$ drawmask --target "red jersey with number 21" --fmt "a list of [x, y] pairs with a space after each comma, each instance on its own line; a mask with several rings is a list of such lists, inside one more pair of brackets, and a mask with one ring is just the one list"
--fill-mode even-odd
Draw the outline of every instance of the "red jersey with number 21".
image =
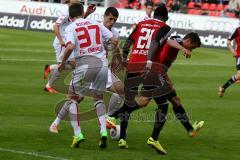
[[[129, 63], [140, 62], [146, 62], [148, 53], [152, 40], [154, 40], [158, 34], [158, 33], [161, 29], [165, 27], [169, 27], [170, 28], [168, 25], [161, 21], [157, 19], [149, 19], [139, 23], [136, 28], [129, 37], [128, 39], [132, 41], [133, 41], [133, 45], [131, 54], [129, 59]], [[166, 37], [159, 37], [159, 43], [163, 43], [160, 41], [164, 41]]]

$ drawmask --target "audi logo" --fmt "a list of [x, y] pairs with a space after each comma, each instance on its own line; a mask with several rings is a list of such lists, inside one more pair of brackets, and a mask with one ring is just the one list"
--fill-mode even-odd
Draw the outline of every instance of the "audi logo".
[[214, 31], [227, 32], [232, 28], [233, 24], [231, 22], [219, 20], [208, 20], [204, 22], [204, 30]]

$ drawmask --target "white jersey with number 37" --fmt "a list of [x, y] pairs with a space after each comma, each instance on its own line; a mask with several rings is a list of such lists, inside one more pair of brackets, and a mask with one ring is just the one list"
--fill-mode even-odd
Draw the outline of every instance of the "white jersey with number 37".
[[75, 49], [73, 50], [74, 58], [76, 58], [80, 57], [84, 55], [93, 55], [93, 54], [99, 58], [104, 59], [106, 58], [106, 52], [104, 48], [104, 42], [109, 40], [109, 39], [113, 37], [113, 35], [111, 31], [110, 31], [105, 27], [101, 24], [93, 20], [88, 20], [80, 18], [76, 20], [66, 28], [66, 38], [67, 46], [70, 42], [71, 43], [75, 45]]

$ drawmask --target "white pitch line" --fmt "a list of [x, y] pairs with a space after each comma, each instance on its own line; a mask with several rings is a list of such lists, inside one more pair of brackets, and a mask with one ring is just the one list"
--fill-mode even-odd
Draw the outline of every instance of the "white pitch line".
[[198, 63], [200, 64], [192, 63], [188, 63], [180, 62], [176, 62], [172, 64], [181, 65], [185, 65], [200, 66], [210, 66], [225, 67], [234, 67], [234, 64], [230, 65], [226, 64], [216, 64], [210, 63], [212, 64], [208, 63], [205, 64], [201, 63], [202, 64]]
[[54, 53], [54, 51], [52, 50], [42, 50], [36, 49], [38, 50], [32, 49], [19, 49], [15, 48], [17, 49], [13, 48], [0, 48], [0, 51], [11, 52], [23, 52], [38, 53]]
[[52, 62], [56, 62], [56, 60], [44, 59], [13, 59], [15, 58], [11, 59], [7, 58], [1, 58], [0, 56], [0, 61], [14, 61], [18, 62], [16, 61], [25, 62], [50, 62], [48, 61]]
[[59, 157], [58, 157], [47, 155], [42, 154], [34, 152], [28, 152], [17, 150], [10, 149], [4, 148], [0, 148], [0, 152], [10, 152], [16, 154], [21, 154], [30, 156], [44, 158], [48, 159], [61, 160], [70, 160], [65, 158]]
[[[0, 56], [0, 61], [13, 61], [28, 62], [50, 62], [48, 61], [52, 62], [56, 62], [56, 60], [44, 59], [22, 59], [6, 58], [1, 58]], [[234, 63], [233, 65], [221, 64], [204, 64], [200, 63], [202, 64], [191, 63], [177, 62], [173, 64], [176, 65], [182, 65], [197, 66], [209, 66], [224, 67], [234, 67]]]

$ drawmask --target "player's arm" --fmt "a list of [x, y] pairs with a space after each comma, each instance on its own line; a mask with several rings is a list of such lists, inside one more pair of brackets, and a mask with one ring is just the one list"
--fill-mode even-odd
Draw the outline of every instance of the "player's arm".
[[168, 39], [168, 41], [167, 42], [170, 47], [175, 48], [181, 51], [186, 58], [190, 58], [192, 53], [191, 54], [191, 50], [190, 52], [189, 50], [185, 48], [176, 41], [178, 40], [172, 39]]
[[56, 36], [59, 41], [59, 42], [61, 45], [65, 45], [65, 44], [62, 37], [60, 33], [60, 25], [56, 23], [53, 25], [53, 30]]
[[84, 15], [84, 19], [88, 17], [88, 16], [94, 12], [95, 12], [96, 8], [96, 5], [94, 4], [90, 4], [87, 9]]
[[229, 50], [233, 55], [234, 56], [238, 55], [236, 53], [236, 52], [233, 47], [231, 43], [231, 40], [229, 39], [227, 41], [227, 45]]
[[155, 56], [156, 53], [159, 47], [161, 47], [162, 44], [167, 40], [170, 35], [172, 31], [170, 27], [168, 26], [166, 26], [160, 29], [151, 43], [148, 55], [148, 61], [152, 61]]
[[227, 46], [229, 50], [233, 55], [234, 56], [238, 55], [237, 54], [233, 47], [231, 43], [232, 39], [233, 41], [237, 33], [237, 28], [229, 37], [227, 41]]
[[122, 53], [123, 63], [126, 63], [127, 61], [128, 55], [131, 47], [135, 40], [136, 35], [137, 37], [137, 32], [138, 28], [137, 25], [134, 30], [129, 36], [127, 40], [126, 40], [122, 49]]
[[128, 38], [125, 43], [122, 49], [122, 54], [123, 62], [126, 63], [130, 49], [132, 45], [134, 42], [134, 41]]
[[155, 37], [152, 41], [150, 47], [148, 55], [148, 59], [146, 67], [146, 70], [150, 70], [152, 65], [152, 61], [154, 58], [157, 51], [161, 46], [168, 38], [172, 32], [171, 27], [170, 27], [166, 25], [166, 26], [160, 29], [157, 33]]
[[62, 16], [58, 17], [58, 18], [53, 26], [53, 30], [56, 36], [59, 41], [59, 42], [61, 45], [65, 45], [65, 42], [64, 42], [62, 37], [60, 33], [60, 25], [63, 24], [66, 18], [65, 16]]
[[72, 51], [73, 51], [75, 47], [75, 43], [76, 37], [75, 38], [74, 33], [68, 26], [66, 29], [66, 48], [64, 52], [62, 63], [60, 65], [58, 69], [60, 70], [58, 71], [62, 71], [64, 68], [64, 66], [67, 60], [72, 53]]
[[64, 65], [71, 54], [75, 47], [75, 45], [71, 43], [68, 43], [64, 53], [63, 59], [61, 65]]

